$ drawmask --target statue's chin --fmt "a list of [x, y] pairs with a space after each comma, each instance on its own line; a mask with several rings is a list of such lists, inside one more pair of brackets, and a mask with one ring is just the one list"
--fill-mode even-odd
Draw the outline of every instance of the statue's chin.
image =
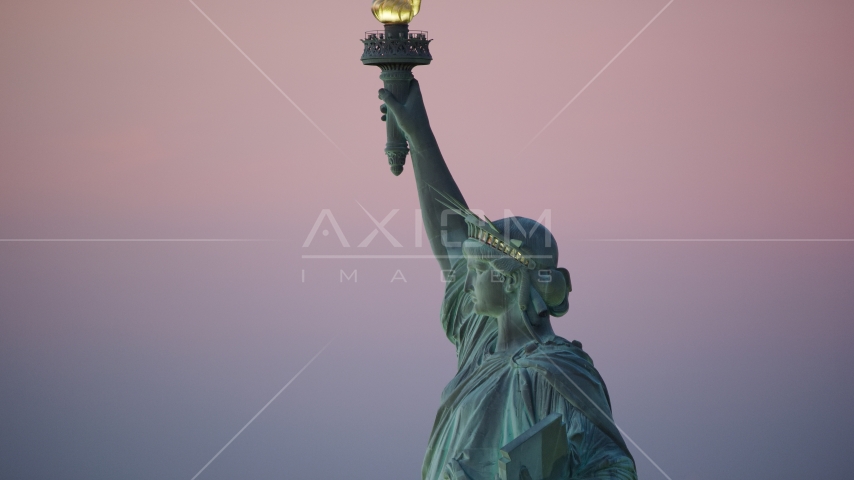
[[474, 299], [474, 309], [476, 314], [481, 315], [488, 315], [488, 311], [481, 306]]

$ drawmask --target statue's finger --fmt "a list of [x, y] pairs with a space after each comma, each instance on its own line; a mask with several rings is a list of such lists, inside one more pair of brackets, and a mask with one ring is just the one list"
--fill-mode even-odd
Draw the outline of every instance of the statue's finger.
[[386, 115], [382, 115], [381, 117], [381, 121], [385, 121], [387, 120], [387, 116]]
[[391, 92], [385, 89], [379, 89], [378, 95], [380, 100], [384, 101], [387, 107], [390, 111], [394, 112], [400, 109], [401, 105]]
[[384, 104], [383, 103], [380, 107], [380, 111], [383, 113], [387, 113], [387, 106]]

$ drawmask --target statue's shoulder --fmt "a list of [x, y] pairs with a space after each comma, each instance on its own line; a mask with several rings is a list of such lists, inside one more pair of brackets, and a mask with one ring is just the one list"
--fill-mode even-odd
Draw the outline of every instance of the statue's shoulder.
[[592, 358], [583, 350], [581, 341], [575, 340], [570, 341], [558, 336], [555, 336], [549, 340], [542, 343], [534, 342], [530, 342], [516, 354], [516, 361], [526, 363], [525, 360], [539, 364], [544, 362], [547, 364], [558, 362], [576, 364], [586, 370], [591, 369], [594, 371]]
[[610, 404], [605, 383], [598, 371], [594, 366], [591, 358], [581, 347], [581, 343], [577, 341], [570, 341], [556, 336], [552, 339], [542, 343], [532, 342], [527, 345], [515, 355], [513, 361], [518, 366], [540, 374], [556, 389], [569, 399], [574, 405], [579, 406], [586, 412], [590, 410], [591, 402], [610, 410]]
[[611, 407], [609, 395], [603, 379], [593, 364], [591, 357], [581, 348], [581, 343], [577, 341], [569, 341], [557, 336], [552, 339], [541, 343], [532, 342], [519, 351], [514, 357], [514, 362], [518, 367], [525, 368], [542, 376], [550, 386], [591, 421], [597, 427], [608, 436], [631, 458], [630, 454], [611, 417]]
[[556, 335], [551, 342], [546, 342], [546, 345], [553, 345], [557, 348], [562, 348], [566, 349], [575, 355], [583, 359], [593, 367], [593, 363], [592, 359], [583, 349], [581, 341], [575, 340], [569, 341]]

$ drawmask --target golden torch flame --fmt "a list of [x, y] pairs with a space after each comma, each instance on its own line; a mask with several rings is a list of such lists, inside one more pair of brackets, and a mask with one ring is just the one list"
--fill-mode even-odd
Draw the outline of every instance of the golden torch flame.
[[385, 24], [408, 24], [419, 13], [421, 0], [374, 0], [371, 9], [375, 17], [381, 22]]

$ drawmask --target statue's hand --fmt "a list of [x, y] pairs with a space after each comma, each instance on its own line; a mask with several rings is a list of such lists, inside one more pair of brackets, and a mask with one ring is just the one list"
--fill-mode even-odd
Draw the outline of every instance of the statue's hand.
[[387, 113], [391, 113], [413, 149], [418, 149], [426, 147], [432, 137], [432, 133], [423, 100], [418, 81], [413, 79], [410, 84], [409, 94], [405, 103], [401, 104], [389, 90], [379, 89], [379, 99], [385, 102], [380, 108], [383, 113], [381, 120], [387, 121]]

